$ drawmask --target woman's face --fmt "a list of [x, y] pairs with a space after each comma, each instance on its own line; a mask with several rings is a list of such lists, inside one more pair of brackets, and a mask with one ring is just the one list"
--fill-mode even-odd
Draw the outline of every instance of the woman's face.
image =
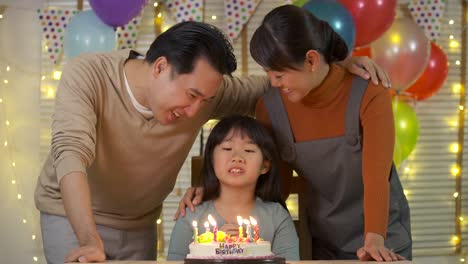
[[289, 101], [294, 102], [298, 102], [301, 100], [315, 87], [314, 82], [313, 74], [309, 71], [303, 68], [304, 69], [298, 70], [289, 69], [281, 71], [265, 70], [268, 76], [273, 87], [277, 87], [282, 93], [286, 95]]

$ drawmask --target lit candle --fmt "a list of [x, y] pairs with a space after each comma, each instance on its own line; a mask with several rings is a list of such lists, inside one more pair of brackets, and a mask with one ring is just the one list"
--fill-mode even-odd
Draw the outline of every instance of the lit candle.
[[197, 221], [193, 221], [192, 224], [194, 229], [193, 230], [194, 243], [198, 242], [197, 241], [198, 233]]
[[237, 216], [237, 220], [239, 225], [239, 237], [242, 238], [243, 236], [243, 228], [242, 223], [243, 225], [243, 220], [241, 216]]
[[259, 238], [259, 228], [257, 222], [254, 218], [250, 216], [250, 221], [253, 226], [254, 240], [255, 241], [257, 241]]
[[205, 221], [204, 225], [205, 229], [205, 231], [206, 233], [210, 232], [209, 224], [208, 221]]
[[251, 239], [253, 237], [252, 232], [252, 230], [251, 225], [249, 220], [245, 219], [243, 219], [244, 225], [245, 223], [247, 227], [246, 229], [246, 233], [247, 239]]
[[211, 215], [210, 213], [208, 216], [208, 221], [209, 221], [211, 225], [213, 225], [214, 241], [217, 242], [217, 230], [218, 232], [217, 224], [215, 220]]

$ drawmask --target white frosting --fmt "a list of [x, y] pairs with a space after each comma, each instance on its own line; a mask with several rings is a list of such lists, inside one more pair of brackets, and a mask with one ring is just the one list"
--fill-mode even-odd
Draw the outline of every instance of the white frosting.
[[270, 242], [264, 241], [260, 241], [255, 243], [225, 243], [221, 242], [205, 243], [193, 243], [189, 244], [190, 254], [186, 256], [189, 258], [231, 258], [254, 257], [259, 257], [272, 256], [271, 247]]

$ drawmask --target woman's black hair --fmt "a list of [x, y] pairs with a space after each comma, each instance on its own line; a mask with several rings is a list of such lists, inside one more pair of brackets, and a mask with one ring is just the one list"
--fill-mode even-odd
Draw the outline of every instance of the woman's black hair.
[[230, 131], [239, 132], [249, 137], [260, 149], [264, 160], [270, 161], [270, 168], [268, 172], [259, 176], [255, 189], [255, 195], [265, 201], [278, 202], [287, 210], [284, 200], [282, 200], [280, 178], [278, 164], [279, 160], [275, 143], [271, 135], [262, 124], [250, 117], [246, 116], [235, 115], [223, 119], [218, 122], [212, 130], [207, 140], [204, 156], [204, 160], [202, 168], [203, 182], [204, 191], [203, 200], [206, 201], [216, 199], [220, 193], [220, 183], [215, 173], [213, 165], [213, 155], [215, 147], [222, 143]]
[[285, 5], [276, 8], [269, 12], [265, 17], [262, 23], [255, 32], [250, 43], [250, 52], [255, 61], [262, 66], [271, 70], [280, 71], [287, 69], [292, 69], [296, 70], [301, 69], [304, 62], [306, 53], [310, 50], [315, 50], [324, 56], [327, 63], [331, 63], [345, 59], [348, 54], [348, 49], [345, 42], [332, 28], [328, 23], [319, 19], [305, 9], [292, 5]]

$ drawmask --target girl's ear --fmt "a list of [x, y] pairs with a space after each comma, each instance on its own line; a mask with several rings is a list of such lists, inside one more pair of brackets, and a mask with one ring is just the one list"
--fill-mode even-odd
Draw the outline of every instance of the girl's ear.
[[271, 162], [269, 160], [265, 160], [262, 165], [260, 169], [260, 174], [263, 175], [261, 174], [265, 174], [270, 170], [271, 164]]
[[306, 69], [311, 72], [314, 72], [320, 64], [321, 57], [319, 53], [315, 50], [310, 50], [306, 53], [304, 65]]

